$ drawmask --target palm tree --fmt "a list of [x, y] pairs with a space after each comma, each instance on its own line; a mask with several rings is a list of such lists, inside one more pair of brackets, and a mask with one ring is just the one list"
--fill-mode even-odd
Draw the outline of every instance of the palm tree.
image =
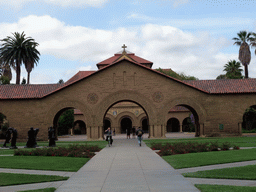
[[16, 32], [13, 35], [13, 37], [7, 36], [8, 37], [1, 40], [3, 43], [1, 48], [0, 49], [0, 57], [4, 62], [4, 63], [8, 64], [13, 67], [16, 71], [16, 84], [20, 84], [20, 76], [21, 68], [22, 63], [29, 66], [25, 69], [29, 68], [28, 72], [29, 74], [34, 66], [35, 65], [33, 64], [38, 62], [40, 53], [35, 48], [39, 45], [30, 37], [25, 37], [25, 36], [24, 32], [20, 33]]
[[[251, 44], [252, 47], [256, 47], [256, 33], [252, 33], [253, 37], [253, 41], [252, 39]], [[256, 54], [256, 48], [255, 50], [255, 56]]]
[[250, 48], [247, 42], [251, 42], [255, 39], [252, 37], [252, 33], [251, 32], [247, 33], [247, 31], [240, 31], [240, 32], [236, 34], [239, 36], [232, 39], [235, 40], [235, 44], [239, 46], [240, 46], [239, 53], [239, 59], [244, 66], [245, 70], [245, 78], [248, 78], [248, 66], [250, 62], [251, 58], [251, 55]]
[[226, 77], [229, 79], [239, 79], [243, 78], [242, 73], [240, 73], [244, 70], [241, 69], [241, 65], [239, 61], [238, 63], [236, 60], [230, 60], [226, 65], [225, 63], [224, 70], [222, 70], [226, 72]]
[[38, 64], [36, 63], [38, 62], [40, 53], [38, 51], [35, 47], [35, 45], [34, 45], [30, 48], [32, 49], [28, 52], [31, 54], [25, 61], [25, 67], [27, 71], [28, 75], [27, 76], [27, 84], [31, 83], [30, 82], [30, 73], [34, 67], [34, 64]]

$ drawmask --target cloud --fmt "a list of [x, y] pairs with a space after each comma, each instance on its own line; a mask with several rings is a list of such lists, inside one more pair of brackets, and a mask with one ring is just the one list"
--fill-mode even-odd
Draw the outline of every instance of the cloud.
[[[54, 5], [64, 7], [74, 7], [78, 8], [93, 7], [100, 7], [104, 5], [108, 0], [42, 0], [47, 4]], [[29, 3], [39, 1], [35, 0], [7, 0], [9, 1], [4, 0], [0, 0], [0, 5], [4, 6], [13, 7], [17, 9], [20, 9], [25, 5]], [[42, 2], [43, 1], [39, 2], [42, 3]]]
[[[226, 62], [231, 59], [237, 59], [237, 53], [225, 54], [220, 51], [229, 46], [233, 46], [231, 42], [224, 38], [218, 38], [212, 37], [208, 32], [194, 33], [190, 33], [169, 25], [164, 25], [148, 24], [140, 26], [136, 28], [118, 28], [110, 30], [96, 29], [80, 26], [72, 26], [68, 25], [63, 22], [49, 16], [39, 16], [31, 15], [21, 19], [16, 23], [0, 23], [0, 37], [1, 39], [15, 31], [24, 32], [29, 36], [33, 37], [39, 44], [38, 48], [42, 57], [47, 56], [52, 56], [58, 59], [68, 61], [74, 65], [59, 66], [59, 70], [55, 72], [69, 77], [71, 73], [75, 74], [82, 65], [90, 70], [96, 70], [96, 64], [114, 55], [115, 52], [121, 51], [121, 47], [124, 43], [128, 46], [128, 50], [143, 58], [154, 62], [153, 68], [171, 68], [175, 71], [195, 76], [201, 79], [215, 79], [219, 74], [223, 73], [223, 67]], [[44, 73], [50, 75], [47, 68]], [[61, 78], [53, 80], [53, 83]], [[39, 61], [40, 66], [44, 65]]]

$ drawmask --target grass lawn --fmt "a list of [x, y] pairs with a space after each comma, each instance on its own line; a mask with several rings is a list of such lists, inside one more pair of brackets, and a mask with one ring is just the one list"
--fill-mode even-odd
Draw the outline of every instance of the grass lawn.
[[39, 175], [25, 174], [7, 173], [0, 173], [0, 186], [18, 185], [23, 184], [37, 183], [46, 182], [59, 181], [63, 180], [67, 180], [69, 177], [56, 176], [46, 175]]
[[256, 187], [239, 186], [217, 185], [211, 185], [199, 184], [194, 185], [199, 189], [202, 191], [200, 192], [254, 192], [256, 191]]
[[89, 158], [85, 158], [67, 157], [58, 157], [30, 156], [0, 156], [0, 166], [1, 168], [20, 169], [43, 170], [62, 171], [70, 171], [74, 172], [78, 171], [81, 167], [89, 161]]
[[53, 192], [57, 189], [55, 188], [46, 188], [44, 189], [31, 190], [21, 191], [19, 192]]
[[256, 160], [256, 149], [242, 149], [244, 150], [239, 150], [221, 151], [211, 152], [193, 153], [177, 155], [163, 156], [161, 157], [167, 162], [176, 169], [177, 169], [202, 166], [209, 165], [219, 164], [236, 162], [245, 161]]
[[230, 168], [218, 169], [214, 170], [200, 171], [192, 173], [183, 173], [183, 176], [187, 177], [206, 178], [226, 179], [231, 179], [250, 180], [256, 180], [256, 165], [250, 165], [246, 166]]
[[211, 142], [218, 141], [219, 144], [226, 142], [232, 143], [231, 144], [231, 146], [236, 145], [240, 147], [256, 147], [256, 137], [222, 137], [212, 138], [214, 137], [206, 138], [202, 138], [196, 137], [198, 138], [194, 138], [174, 139], [148, 139], [142, 140], [149, 146], [149, 148], [152, 143], [166, 143], [185, 142]]

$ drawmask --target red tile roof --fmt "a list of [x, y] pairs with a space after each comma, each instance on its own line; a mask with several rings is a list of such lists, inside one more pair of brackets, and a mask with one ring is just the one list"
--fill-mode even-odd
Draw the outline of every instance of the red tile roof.
[[36, 85], [1, 85], [0, 88], [0, 99], [26, 99], [41, 98], [51, 93], [64, 86], [64, 84], [38, 84]]
[[76, 81], [80, 79], [82, 79], [94, 73], [96, 71], [80, 71], [76, 74], [65, 83], [66, 84], [71, 84]]
[[[119, 63], [124, 60], [128, 60], [128, 59], [124, 58], [103, 68], [96, 71], [81, 71], [79, 72], [64, 84], [54, 84], [32, 85], [0, 85], [0, 99], [27, 99], [42, 98], [51, 94], [67, 87], [90, 76], [100, 72], [107, 68]], [[226, 94], [249, 93], [256, 93], [256, 79], [236, 79], [230, 80], [232, 79], [220, 80], [201, 80], [185, 81], [181, 81], [172, 77], [166, 75], [162, 73], [147, 67], [142, 64], [134, 62], [129, 60], [132, 63], [139, 66], [151, 71], [159, 74], [167, 78], [185, 85], [197, 90], [209, 94]]]
[[[131, 58], [132, 61], [136, 63], [143, 64], [150, 64], [152, 67], [153, 63], [153, 62], [147, 60], [137, 56], [133, 53], [126, 53], [125, 55], [129, 57], [127, 58]], [[107, 59], [97, 64], [98, 68], [100, 66], [105, 66], [115, 63], [117, 60], [118, 62], [118, 59], [122, 57], [122, 54], [118, 53], [116, 54], [114, 54], [114, 56]]]
[[221, 94], [248, 93], [256, 93], [256, 79], [222, 79], [218, 80], [201, 80], [183, 81], [186, 83], [196, 88], [204, 90], [209, 93], [212, 94]]

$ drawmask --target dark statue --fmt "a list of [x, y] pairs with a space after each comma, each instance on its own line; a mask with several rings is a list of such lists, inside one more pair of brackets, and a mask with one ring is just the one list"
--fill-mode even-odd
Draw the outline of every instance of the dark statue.
[[13, 149], [17, 149], [16, 143], [17, 139], [17, 130], [14, 128], [7, 128], [10, 129], [10, 130], [12, 134], [11, 144], [10, 148]]
[[34, 129], [32, 126], [28, 132], [28, 140], [25, 147], [28, 148], [36, 148], [38, 146], [36, 140], [37, 135], [39, 131], [39, 129]]
[[10, 143], [11, 136], [11, 132], [9, 128], [8, 128], [6, 132], [5, 137], [6, 138], [4, 143], [2, 147], [5, 148], [7, 148], [6, 144], [9, 143]]
[[56, 139], [55, 135], [55, 131], [53, 127], [49, 127], [48, 134], [49, 143], [49, 147], [55, 147], [56, 145], [55, 141]]

